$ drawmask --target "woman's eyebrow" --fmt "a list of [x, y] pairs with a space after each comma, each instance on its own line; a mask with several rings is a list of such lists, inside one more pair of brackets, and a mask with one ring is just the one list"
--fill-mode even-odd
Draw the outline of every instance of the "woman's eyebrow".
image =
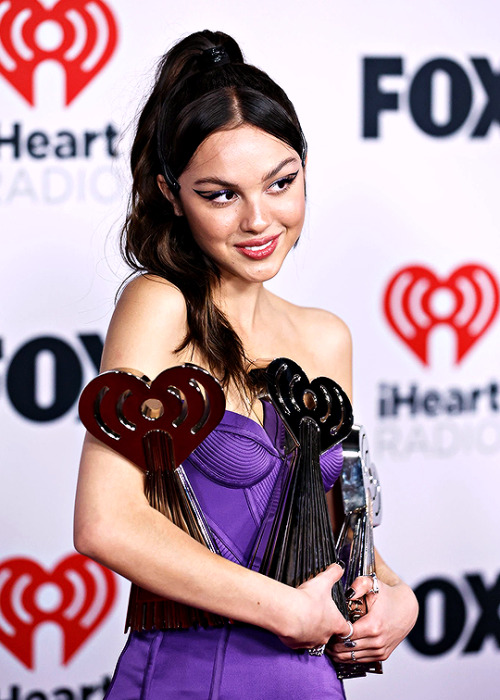
[[283, 168], [287, 165], [293, 162], [296, 162], [298, 157], [290, 156], [282, 161], [274, 168], [262, 177], [262, 183], [276, 176], [281, 170]]
[[195, 181], [194, 185], [213, 184], [218, 185], [222, 187], [230, 189], [234, 189], [236, 186], [235, 184], [221, 179], [214, 176], [210, 176], [205, 178], [201, 178]]
[[[237, 189], [237, 184], [229, 182], [215, 176], [210, 176], [205, 178], [201, 178], [195, 181], [194, 185], [199, 186], [199, 185], [210, 184], [229, 189]], [[261, 182], [264, 182], [274, 177], [287, 165], [294, 162], [297, 162], [298, 157], [290, 156], [279, 163], [274, 168], [262, 177]]]

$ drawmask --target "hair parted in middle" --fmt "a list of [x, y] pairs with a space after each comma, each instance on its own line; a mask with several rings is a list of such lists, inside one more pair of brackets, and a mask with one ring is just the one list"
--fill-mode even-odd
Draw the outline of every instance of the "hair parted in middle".
[[229, 130], [245, 124], [259, 128], [287, 144], [297, 152], [304, 165], [307, 147], [294, 107], [282, 89], [264, 72], [244, 61], [240, 48], [234, 39], [224, 33], [205, 30], [190, 35], [173, 46], [159, 61], [154, 86], [140, 114], [131, 154], [133, 182], [128, 214], [122, 232], [122, 250], [124, 258], [134, 271], [152, 273], [168, 280], [180, 289], [186, 301], [188, 332], [177, 352], [192, 344], [199, 351], [213, 374], [226, 386], [232, 382], [243, 393], [253, 392], [247, 374], [248, 364], [240, 339], [225, 316], [213, 301], [213, 292], [221, 277], [214, 261], [201, 250], [192, 237], [185, 217], [175, 216], [173, 206], [160, 190], [156, 178], [161, 174], [174, 195], [178, 196], [178, 179], [203, 141], [216, 131]]

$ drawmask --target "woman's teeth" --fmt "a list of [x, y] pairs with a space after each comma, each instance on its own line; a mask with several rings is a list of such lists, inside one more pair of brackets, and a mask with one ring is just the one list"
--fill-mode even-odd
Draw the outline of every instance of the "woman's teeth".
[[258, 246], [244, 246], [246, 250], [247, 249], [253, 251], [259, 251], [264, 249], [272, 243], [272, 241], [270, 241], [268, 242]]

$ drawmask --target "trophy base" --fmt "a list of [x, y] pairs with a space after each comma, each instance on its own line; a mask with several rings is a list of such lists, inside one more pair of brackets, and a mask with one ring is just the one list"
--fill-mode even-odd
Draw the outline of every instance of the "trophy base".
[[365, 663], [347, 663], [335, 664], [337, 676], [340, 680], [363, 677], [364, 677], [369, 673], [383, 674], [382, 662], [369, 662]]

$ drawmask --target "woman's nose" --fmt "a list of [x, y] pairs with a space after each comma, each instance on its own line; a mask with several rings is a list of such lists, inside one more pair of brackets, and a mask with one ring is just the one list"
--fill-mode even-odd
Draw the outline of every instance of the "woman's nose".
[[270, 224], [270, 213], [268, 208], [260, 198], [257, 200], [253, 200], [246, 202], [242, 214], [240, 225], [243, 231], [256, 234], [264, 232]]

